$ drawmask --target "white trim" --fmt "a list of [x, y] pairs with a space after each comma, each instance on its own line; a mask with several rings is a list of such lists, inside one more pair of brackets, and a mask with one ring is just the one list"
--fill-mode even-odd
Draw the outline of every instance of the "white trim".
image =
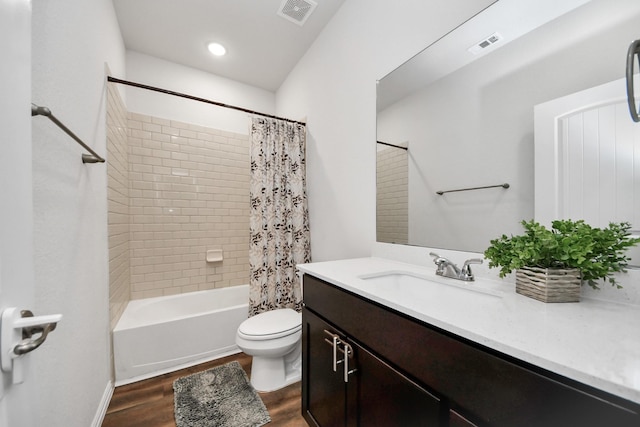
[[114, 392], [114, 387], [112, 381], [108, 381], [107, 385], [104, 392], [99, 406], [90, 427], [101, 427], [108, 408], [110, 402]]

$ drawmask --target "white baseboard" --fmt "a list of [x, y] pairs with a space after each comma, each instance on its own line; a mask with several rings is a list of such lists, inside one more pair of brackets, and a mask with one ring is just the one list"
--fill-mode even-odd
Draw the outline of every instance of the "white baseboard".
[[109, 381], [106, 387], [102, 398], [99, 406], [92, 422], [91, 427], [101, 427], [103, 421], [110, 402], [112, 396], [114, 391], [113, 382]]

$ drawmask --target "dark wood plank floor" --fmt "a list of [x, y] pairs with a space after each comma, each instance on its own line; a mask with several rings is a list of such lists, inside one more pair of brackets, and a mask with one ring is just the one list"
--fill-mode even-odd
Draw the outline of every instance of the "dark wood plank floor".
[[[251, 362], [251, 357], [242, 353], [153, 378], [116, 388], [101, 427], [175, 427], [173, 381], [177, 378], [205, 370], [235, 360], [239, 362], [246, 372], [250, 376]], [[301, 415], [301, 387], [299, 382], [282, 389], [269, 393], [259, 393], [273, 421], [266, 426], [301, 427], [309, 427]]]

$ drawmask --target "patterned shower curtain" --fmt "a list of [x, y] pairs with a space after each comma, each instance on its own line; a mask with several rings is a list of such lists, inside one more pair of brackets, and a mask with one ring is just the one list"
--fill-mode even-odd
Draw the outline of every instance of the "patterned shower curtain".
[[295, 273], [296, 264], [310, 262], [310, 237], [306, 189], [306, 176], [305, 153], [306, 129], [303, 125], [275, 119], [254, 117], [252, 121], [250, 155], [251, 166], [250, 189], [250, 293], [249, 316], [278, 308], [292, 308], [300, 311], [302, 300], [300, 284]]

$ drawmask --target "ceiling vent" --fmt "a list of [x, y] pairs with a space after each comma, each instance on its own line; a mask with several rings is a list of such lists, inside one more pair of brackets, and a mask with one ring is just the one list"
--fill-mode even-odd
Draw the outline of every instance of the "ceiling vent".
[[311, 0], [284, 0], [281, 5], [277, 13], [280, 16], [301, 26], [303, 25], [316, 7], [317, 3]]
[[493, 33], [493, 34], [480, 41], [469, 48], [468, 51], [474, 54], [477, 54], [481, 52], [485, 49], [502, 40], [503, 37], [498, 33]]

